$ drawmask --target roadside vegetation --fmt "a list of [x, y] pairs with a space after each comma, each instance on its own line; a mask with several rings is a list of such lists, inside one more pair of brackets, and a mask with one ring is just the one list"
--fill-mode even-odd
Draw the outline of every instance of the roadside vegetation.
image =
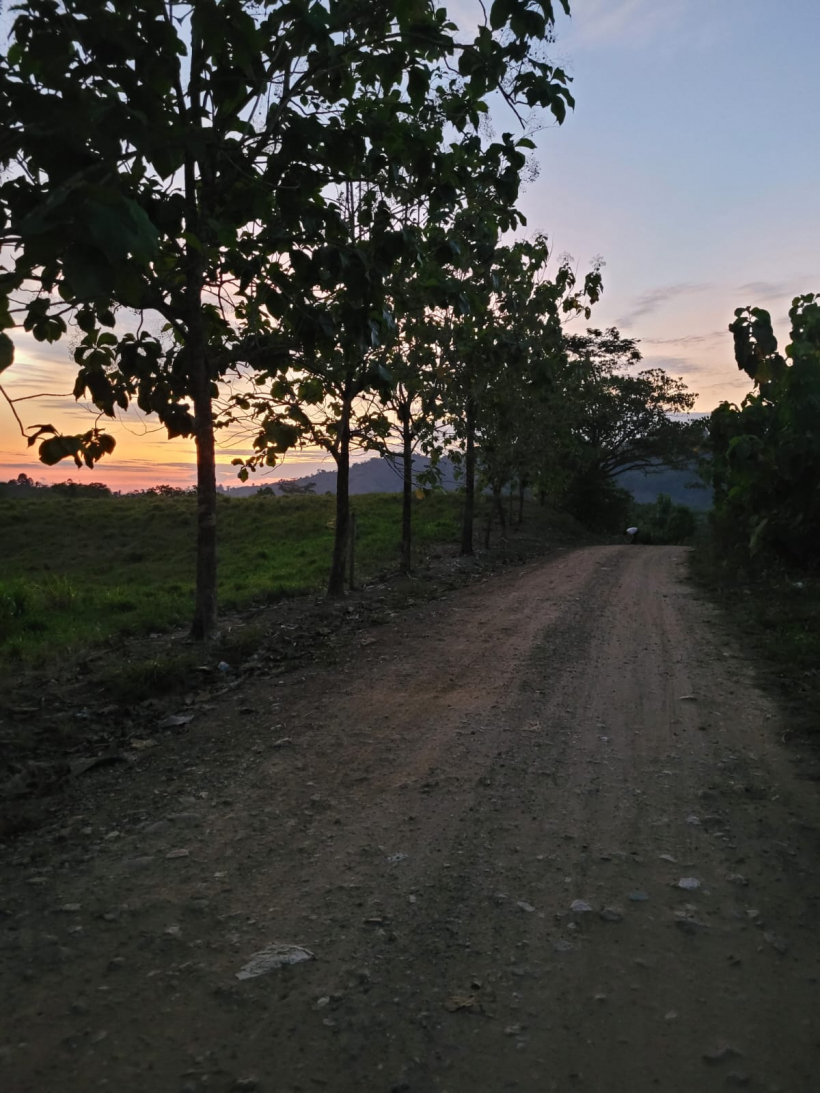
[[[184, 625], [189, 618], [194, 591], [192, 582], [196, 496], [153, 496], [67, 499], [42, 491], [45, 496], [28, 499], [0, 499], [0, 536], [3, 542], [3, 573], [0, 579], [0, 659], [8, 666], [16, 660], [48, 660], [51, 654], [81, 649], [112, 636], [141, 636]], [[330, 497], [266, 497], [218, 498], [218, 511], [223, 524], [219, 556], [221, 597], [226, 612], [322, 589], [333, 544], [334, 499]], [[356, 528], [355, 570], [360, 580], [396, 566], [401, 527], [401, 495], [366, 495], [355, 498]], [[434, 546], [455, 542], [460, 505], [456, 496], [438, 493], [414, 500], [416, 531], [416, 562]]]
[[762, 648], [764, 662], [788, 696], [814, 719], [820, 707], [820, 449], [820, 295], [796, 297], [790, 311], [791, 333], [784, 355], [779, 352], [769, 313], [759, 308], [737, 309], [732, 327], [737, 365], [751, 378], [754, 387], [739, 406], [723, 402], [709, 420], [703, 472], [715, 491], [708, 531], [694, 559], [695, 573], [736, 618], [742, 633]]
[[703, 521], [690, 507], [680, 504], [674, 504], [670, 496], [660, 493], [653, 504], [631, 504], [629, 516], [630, 525], [639, 528], [633, 540], [639, 544], [670, 545], [691, 544]]
[[[334, 460], [338, 476], [325, 586], [330, 597], [343, 596], [353, 526], [349, 488], [351, 453], [400, 451], [404, 463], [400, 563], [405, 575], [413, 568], [413, 538], [430, 534], [413, 503], [416, 490], [435, 483], [438, 460], [447, 455], [461, 472], [460, 553], [473, 554], [481, 496], [488, 492], [502, 537], [509, 519], [502, 499], [512, 491], [560, 508], [600, 530], [622, 530], [623, 508], [611, 483], [617, 470], [691, 461], [694, 426], [684, 420], [696, 396], [657, 368], [641, 370], [637, 343], [616, 331], [584, 329], [603, 290], [600, 259], [580, 274], [572, 258], [555, 259], [545, 235], [528, 227], [518, 205], [521, 186], [533, 171], [534, 136], [550, 122], [563, 123], [574, 103], [566, 73], [547, 59], [569, 1], [495, 0], [474, 32], [462, 33], [443, 9], [423, 0], [394, 5], [229, 2], [167, 5], [148, 0], [19, 1], [10, 28], [10, 48], [0, 60], [0, 111], [7, 124], [0, 150], [0, 246], [0, 332], [1, 371], [14, 366], [14, 332], [21, 327], [40, 343], [72, 339], [76, 398], [89, 400], [101, 413], [94, 428], [76, 436], [21, 419], [33, 409], [1, 388], [26, 440], [48, 466], [67, 460], [90, 469], [112, 455], [116, 440], [99, 424], [134, 405], [176, 435], [196, 438], [198, 504], [186, 530], [192, 544], [173, 553], [174, 579], [154, 625], [173, 619], [193, 586], [191, 636], [202, 640], [218, 634], [218, 600], [228, 609], [258, 586], [313, 587], [318, 577], [318, 541], [309, 527], [299, 549], [283, 534], [270, 534], [258, 577], [232, 569], [239, 550], [216, 492], [216, 432], [230, 429], [240, 478], [276, 466], [293, 448], [320, 447]], [[106, 596], [113, 617], [140, 619], [149, 597], [117, 583]], [[413, 481], [412, 452], [429, 457], [428, 482]], [[510, 129], [497, 136], [485, 121], [494, 102]], [[44, 584], [31, 602], [50, 597]]]

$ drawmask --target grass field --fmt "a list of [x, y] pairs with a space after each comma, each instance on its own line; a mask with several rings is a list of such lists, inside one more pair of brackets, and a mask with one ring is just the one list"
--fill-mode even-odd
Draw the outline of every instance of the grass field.
[[[196, 498], [74, 498], [47, 496], [0, 500], [0, 542], [3, 556], [0, 574], [0, 662], [35, 664], [54, 652], [66, 652], [115, 635], [142, 635], [189, 623], [192, 611], [195, 555]], [[237, 498], [219, 497], [219, 592], [222, 611], [320, 589], [326, 580], [332, 550], [334, 497]], [[397, 567], [400, 536], [401, 499], [399, 494], [358, 496], [353, 504], [358, 526], [356, 557], [357, 576]], [[461, 504], [457, 496], [438, 494], [414, 501], [415, 552], [422, 555], [433, 543], [455, 543]]]

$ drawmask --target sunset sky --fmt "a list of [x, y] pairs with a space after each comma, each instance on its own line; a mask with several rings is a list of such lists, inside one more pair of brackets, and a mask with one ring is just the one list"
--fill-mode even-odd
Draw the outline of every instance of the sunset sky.
[[[682, 376], [699, 395], [697, 410], [710, 411], [721, 399], [739, 400], [749, 387], [733, 362], [728, 324], [736, 307], [752, 303], [769, 309], [782, 336], [790, 300], [798, 293], [820, 290], [820, 205], [817, 200], [820, 159], [817, 124], [820, 89], [816, 52], [820, 36], [820, 2], [813, 0], [572, 0], [573, 19], [559, 16], [553, 56], [573, 75], [577, 107], [562, 127], [549, 127], [538, 135], [540, 176], [529, 184], [521, 203], [532, 231], [543, 231], [553, 240], [554, 254], [572, 253], [583, 273], [596, 255], [604, 258], [604, 295], [591, 320], [640, 339], [645, 362]], [[119, 490], [161, 482], [188, 484], [193, 481], [193, 442], [167, 441], [155, 423], [132, 414], [109, 428], [119, 440], [116, 452], [91, 472], [66, 463], [50, 470], [37, 462], [35, 448], [28, 451], [7, 406], [0, 401], [0, 480], [26, 472], [41, 480], [100, 480]], [[93, 424], [94, 414], [70, 400], [74, 368], [66, 342], [42, 346], [16, 333], [17, 360], [2, 382], [13, 397], [45, 391], [61, 396], [18, 404], [26, 424], [48, 422], [73, 431]], [[275, 476], [293, 477], [326, 466], [315, 452], [290, 458]], [[241, 448], [225, 438], [219, 479], [226, 485], [237, 482], [229, 461]], [[474, 0], [449, 3], [454, 19], [466, 25], [475, 9]], [[510, 127], [510, 119], [498, 112], [495, 128]]]

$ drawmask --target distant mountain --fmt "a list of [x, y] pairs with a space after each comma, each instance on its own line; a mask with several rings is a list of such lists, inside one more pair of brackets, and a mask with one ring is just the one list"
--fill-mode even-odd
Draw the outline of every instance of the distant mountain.
[[[401, 465], [380, 457], [375, 457], [368, 460], [351, 464], [350, 472], [350, 494], [355, 495], [377, 492], [382, 493], [400, 492], [402, 488], [402, 474]], [[288, 480], [290, 484], [303, 488], [312, 484], [316, 495], [336, 492], [337, 472], [328, 470], [323, 470], [310, 475]], [[441, 460], [439, 465], [442, 472], [442, 484], [445, 489], [454, 489], [457, 485], [453, 466], [449, 460]], [[220, 492], [239, 497], [256, 494], [262, 486], [240, 486], [231, 488], [223, 488]], [[413, 466], [415, 476], [429, 469], [429, 460], [421, 457], [414, 457]], [[278, 494], [283, 492], [276, 481], [264, 484]]]
[[713, 499], [712, 490], [702, 482], [695, 467], [684, 470], [674, 470], [660, 465], [657, 470], [650, 471], [637, 470], [626, 471], [616, 477], [617, 484], [630, 492], [639, 504], [655, 502], [659, 493], [668, 494], [674, 503], [685, 505], [696, 511], [706, 511], [712, 507]]
[[[712, 493], [700, 480], [695, 468], [681, 471], [659, 466], [658, 471], [646, 472], [641, 470], [627, 471], [616, 477], [617, 484], [630, 492], [638, 503], [654, 502], [659, 493], [668, 494], [676, 504], [683, 504], [697, 511], [706, 511], [712, 506]], [[380, 457], [375, 457], [368, 460], [352, 464], [350, 471], [350, 491], [351, 495], [400, 492], [402, 488], [401, 465]], [[314, 495], [335, 494], [337, 475], [335, 471], [324, 470], [288, 481], [293, 484], [303, 488], [312, 484]], [[442, 486], [451, 491], [459, 486], [453, 464], [448, 460], [442, 460], [439, 465], [442, 471]], [[248, 485], [222, 489], [220, 492], [239, 497], [255, 495], [261, 487]], [[414, 457], [414, 476], [429, 468], [429, 459]], [[275, 481], [265, 484], [277, 494], [283, 493]]]

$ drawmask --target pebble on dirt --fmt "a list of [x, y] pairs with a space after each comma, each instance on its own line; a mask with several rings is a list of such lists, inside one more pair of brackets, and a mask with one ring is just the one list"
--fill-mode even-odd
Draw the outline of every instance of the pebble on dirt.
[[779, 954], [784, 955], [788, 949], [787, 943], [779, 936], [767, 930], [763, 935], [766, 942], [772, 946]]
[[163, 729], [176, 728], [183, 727], [191, 722], [194, 717], [194, 713], [189, 714], [169, 715], [158, 723], [158, 728]]
[[599, 914], [599, 916], [603, 921], [612, 922], [620, 922], [623, 918], [623, 913], [620, 908], [613, 906], [608, 906], [603, 908]]
[[703, 1053], [703, 1058], [705, 1062], [711, 1064], [717, 1064], [728, 1060], [742, 1057], [742, 1052], [730, 1045], [724, 1044], [720, 1044], [714, 1049]]
[[311, 951], [300, 946], [277, 943], [272, 943], [264, 949], [252, 954], [251, 958], [236, 975], [237, 979], [244, 980], [257, 977], [273, 970], [313, 959], [314, 955]]

